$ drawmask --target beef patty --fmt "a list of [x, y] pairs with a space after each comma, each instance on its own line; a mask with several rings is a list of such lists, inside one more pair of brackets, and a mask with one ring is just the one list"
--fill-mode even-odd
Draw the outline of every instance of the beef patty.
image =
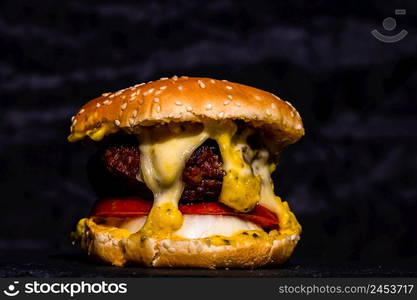
[[[182, 179], [184, 183], [184, 190], [180, 201], [185, 202], [217, 201], [221, 191], [222, 183], [225, 173], [222, 169], [222, 162], [217, 143], [212, 140], [207, 140], [205, 143], [196, 149], [186, 163], [185, 169], [182, 174]], [[136, 174], [139, 172], [140, 154], [137, 145], [127, 144], [108, 146], [102, 153], [101, 158], [109, 172], [128, 181], [130, 185], [134, 184], [135, 180], [137, 185], [144, 184], [136, 180]], [[135, 190], [143, 190], [143, 188]]]

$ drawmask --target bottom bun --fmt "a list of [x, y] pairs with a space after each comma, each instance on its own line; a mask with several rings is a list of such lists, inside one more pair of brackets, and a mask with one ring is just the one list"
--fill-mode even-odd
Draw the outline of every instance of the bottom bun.
[[[299, 239], [299, 232], [295, 231], [291, 234], [280, 234], [276, 231], [268, 233], [252, 234], [249, 238], [246, 231], [244, 238], [232, 238], [230, 244], [227, 237], [216, 236], [211, 243], [211, 238], [191, 239], [142, 238], [136, 234], [132, 234], [126, 229], [96, 224], [92, 218], [86, 218], [79, 221], [76, 232], [72, 233], [73, 241], [93, 258], [119, 266], [130, 264], [142, 265], [154, 267], [185, 267], [218, 268], [230, 267], [235, 268], [252, 268], [261, 266], [282, 264], [290, 257]], [[219, 238], [227, 243], [223, 244], [216, 242]]]

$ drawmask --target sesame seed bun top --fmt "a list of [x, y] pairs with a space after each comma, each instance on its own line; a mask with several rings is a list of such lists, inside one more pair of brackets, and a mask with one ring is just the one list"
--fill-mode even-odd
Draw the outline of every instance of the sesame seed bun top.
[[301, 118], [295, 108], [289, 103], [268, 92], [244, 85], [221, 80], [206, 78], [193, 78], [184, 76], [180, 77], [175, 76], [169, 79], [165, 78], [145, 84], [140, 84], [112, 93], [105, 93], [85, 104], [72, 119], [71, 133], [67, 140], [72, 142], [88, 137], [94, 140], [100, 140], [105, 135], [113, 133], [119, 130], [133, 131], [138, 126], [149, 126], [171, 122], [202, 122], [207, 119], [218, 120], [231, 119], [242, 120], [262, 129], [271, 134], [278, 143], [284, 146], [295, 142], [305, 134]]

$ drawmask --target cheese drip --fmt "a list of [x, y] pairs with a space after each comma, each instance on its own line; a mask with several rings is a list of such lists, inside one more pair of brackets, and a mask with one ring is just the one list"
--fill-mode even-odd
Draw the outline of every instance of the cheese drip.
[[183, 220], [182, 215], [178, 209], [178, 202], [183, 191], [184, 186], [181, 177], [186, 162], [193, 152], [197, 148], [210, 136], [199, 124], [183, 124], [181, 125], [169, 125], [166, 127], [155, 127], [144, 129], [140, 132], [140, 139], [141, 165], [140, 167], [141, 177], [154, 194], [154, 203], [146, 222], [139, 233], [143, 236], [151, 236], [159, 235], [166, 236], [182, 227]]
[[251, 149], [247, 146], [246, 139], [253, 130], [247, 129], [236, 135], [237, 127], [234, 122], [229, 121], [224, 124], [216, 126], [211, 125], [210, 129], [212, 137], [217, 141], [221, 152], [223, 163], [223, 168], [226, 172], [226, 175], [223, 179], [223, 183], [219, 201], [236, 210], [242, 212], [248, 212], [252, 210], [260, 198], [260, 177], [255, 175], [252, 170], [250, 165], [245, 161], [243, 149]]
[[288, 204], [274, 194], [273, 185], [270, 174], [273, 170], [274, 165], [268, 165], [269, 152], [265, 150], [252, 150], [246, 142], [248, 136], [253, 133], [253, 129], [248, 128], [238, 133], [236, 124], [230, 120], [220, 122], [207, 122], [203, 124], [169, 124], [165, 126], [143, 128], [139, 133], [141, 159], [140, 171], [137, 178], [142, 179], [154, 195], [154, 203], [143, 227], [135, 235], [142, 240], [148, 236], [170, 237], [180, 230], [184, 221], [182, 214], [178, 209], [178, 203], [184, 188], [181, 176], [186, 162], [194, 151], [209, 138], [215, 139], [219, 146], [223, 162], [223, 168], [226, 172], [223, 183], [219, 201], [238, 211], [249, 212], [258, 203], [277, 214], [280, 227], [280, 234], [290, 234], [301, 231], [301, 227], [289, 209]]
[[280, 230], [280, 234], [286, 234], [301, 233], [301, 227], [293, 213], [291, 212], [287, 202], [282, 202], [280, 197], [275, 195], [274, 190], [274, 186], [271, 178], [271, 174], [275, 168], [275, 164], [268, 165], [269, 152], [264, 149], [258, 151], [252, 163], [253, 172], [261, 177], [261, 191], [259, 204], [276, 213], [279, 221]]

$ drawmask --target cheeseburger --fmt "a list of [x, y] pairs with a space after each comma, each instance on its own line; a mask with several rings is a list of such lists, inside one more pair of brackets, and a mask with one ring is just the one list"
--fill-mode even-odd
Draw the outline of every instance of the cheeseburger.
[[173, 76], [111, 93], [105, 93], [85, 104], [72, 119], [71, 133], [67, 139], [71, 142], [82, 140], [96, 144], [99, 149], [89, 169], [93, 184], [101, 197], [94, 205], [89, 216], [80, 220], [72, 235], [73, 242], [89, 255], [99, 260], [118, 266], [136, 264], [154, 267], [201, 267], [205, 268], [232, 267], [242, 268], [281, 264], [288, 259], [299, 239], [301, 228], [288, 204], [275, 194], [271, 174], [275, 169], [277, 158], [284, 147], [295, 142], [305, 134], [300, 116], [291, 104], [266, 91], [224, 80]]

